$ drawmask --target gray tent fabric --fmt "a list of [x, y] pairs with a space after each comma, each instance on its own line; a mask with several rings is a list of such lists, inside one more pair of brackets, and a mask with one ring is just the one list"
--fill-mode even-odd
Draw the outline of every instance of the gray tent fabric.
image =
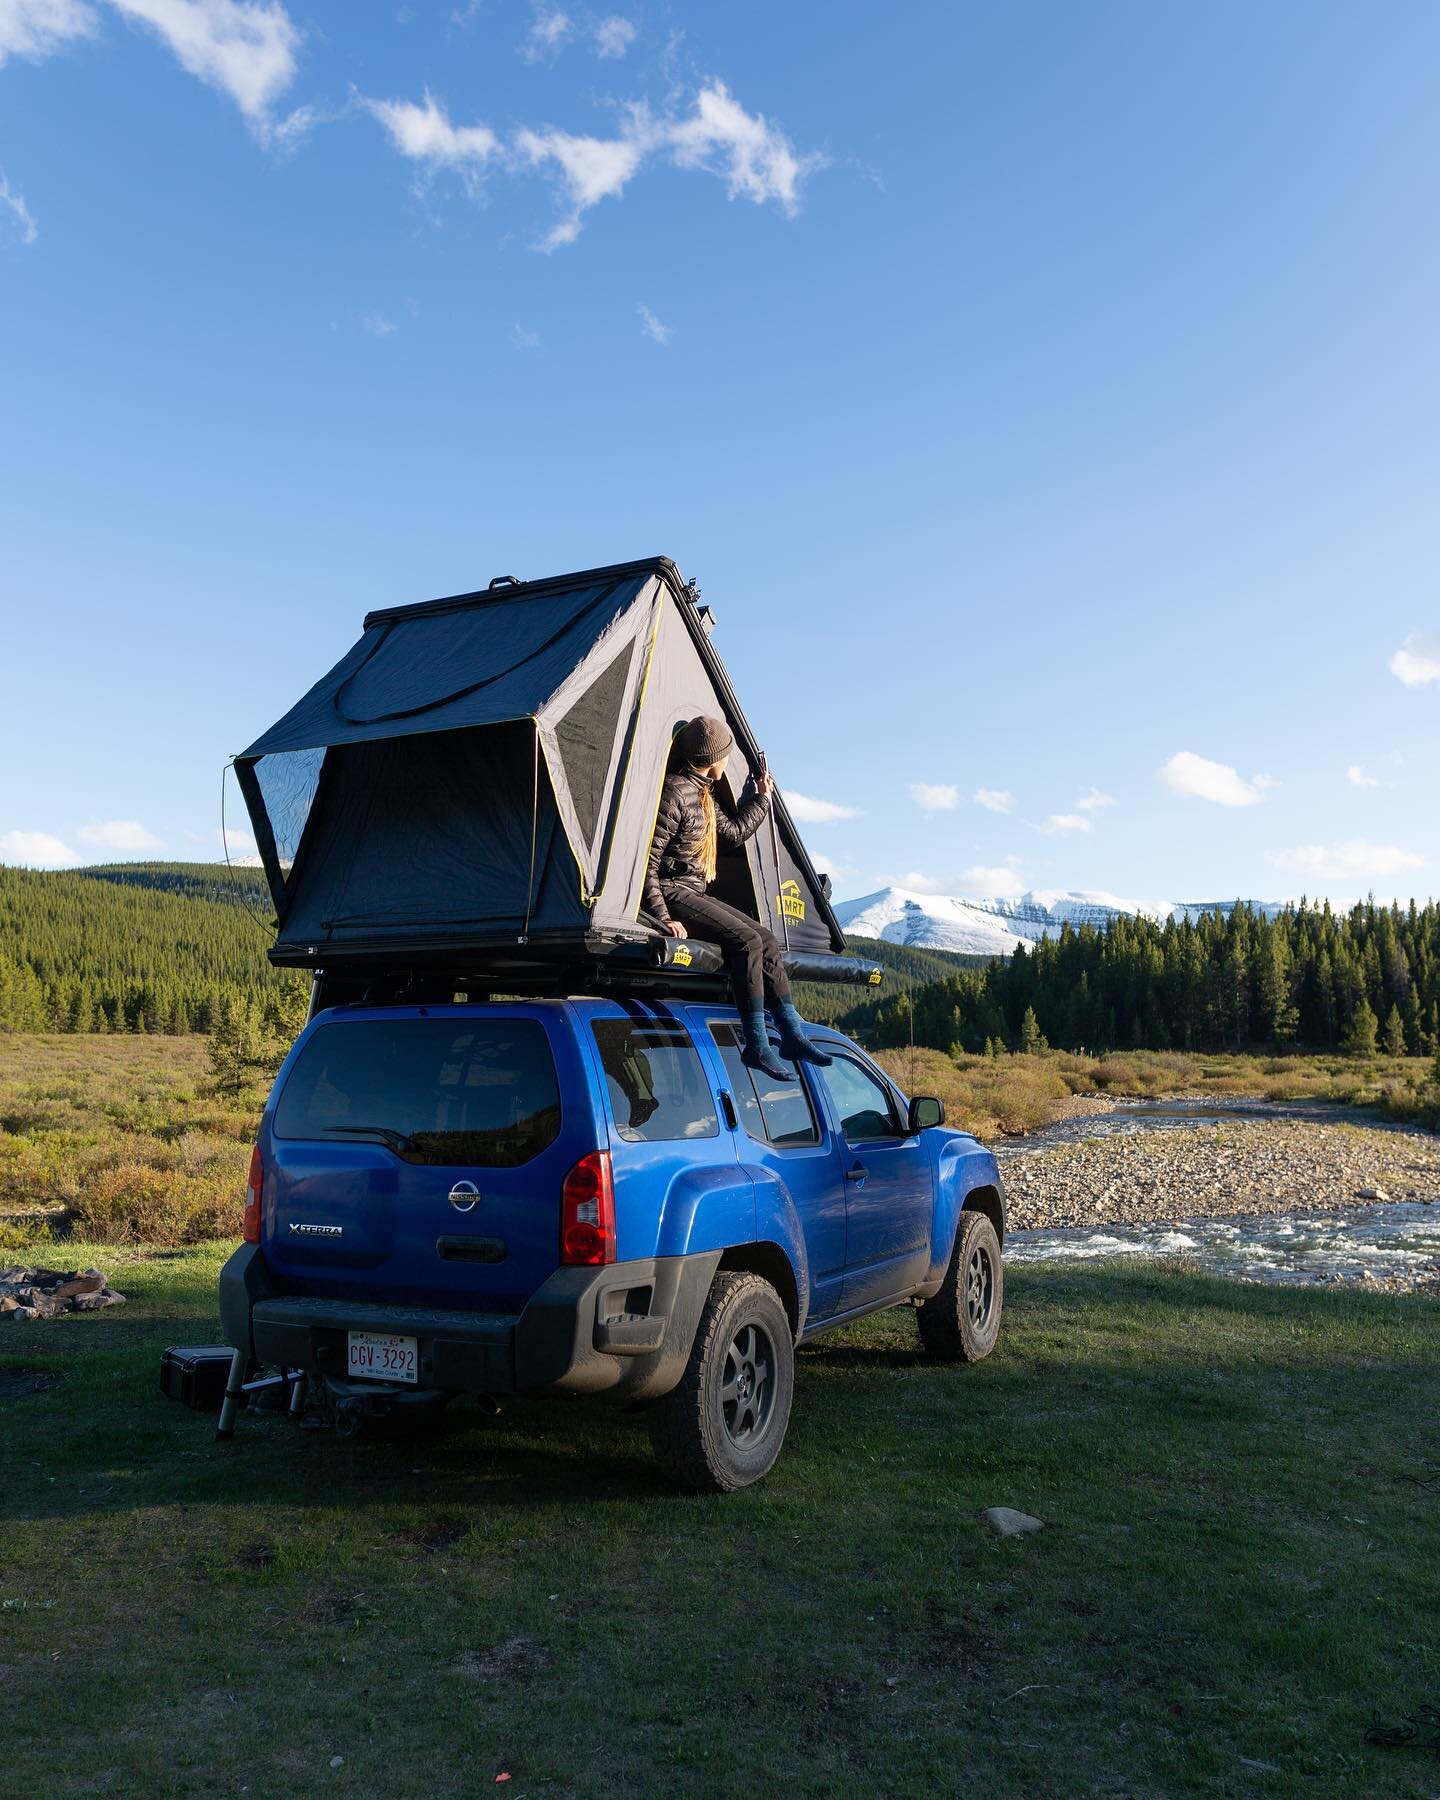
[[[759, 760], [758, 748], [679, 571], [667, 558], [654, 559], [371, 613], [357, 644], [235, 762], [278, 913], [275, 961], [332, 965], [341, 959], [596, 939], [595, 934], [642, 941], [654, 934], [639, 910], [645, 863], [676, 730], [699, 712], [724, 717], [737, 738], [727, 777], [734, 794]], [[769, 828], [723, 863], [717, 890], [806, 954], [840, 956], [844, 937], [781, 799], [777, 803], [778, 869]]]

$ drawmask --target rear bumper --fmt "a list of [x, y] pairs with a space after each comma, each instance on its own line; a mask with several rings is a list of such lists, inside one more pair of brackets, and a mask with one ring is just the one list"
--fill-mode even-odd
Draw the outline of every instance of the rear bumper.
[[226, 1340], [258, 1361], [344, 1379], [349, 1330], [395, 1333], [417, 1338], [420, 1388], [452, 1392], [596, 1394], [627, 1403], [654, 1400], [674, 1386], [683, 1372], [720, 1253], [632, 1261], [598, 1268], [558, 1269], [532, 1296], [520, 1315], [396, 1305], [367, 1300], [276, 1292], [258, 1245], [237, 1248], [220, 1273], [220, 1311]]

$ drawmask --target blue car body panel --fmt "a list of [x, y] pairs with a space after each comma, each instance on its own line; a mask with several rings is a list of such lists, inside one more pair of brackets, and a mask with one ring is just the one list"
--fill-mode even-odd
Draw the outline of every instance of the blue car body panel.
[[[261, 1244], [270, 1273], [289, 1293], [516, 1316], [559, 1265], [560, 1191], [568, 1170], [595, 1150], [609, 1150], [613, 1171], [617, 1263], [776, 1247], [793, 1274], [800, 1336], [885, 1304], [933, 1292], [947, 1266], [961, 1209], [978, 1194], [1003, 1228], [1003, 1204], [995, 1159], [968, 1134], [941, 1127], [848, 1144], [823, 1072], [807, 1065], [797, 1070], [819, 1135], [816, 1143], [772, 1144], [756, 1121], [764, 1108], [736, 1103], [740, 1065], [718, 1045], [711, 1027], [733, 1027], [738, 1015], [724, 1005], [579, 999], [443, 1006], [333, 1008], [311, 1020], [282, 1065], [262, 1121], [259, 1143], [265, 1170]], [[340, 1137], [285, 1137], [276, 1132], [277, 1104], [305, 1048], [319, 1034], [375, 1019], [532, 1020], [544, 1031], [559, 1097], [559, 1127], [539, 1152], [514, 1167], [415, 1164], [380, 1142]], [[697, 1134], [647, 1142], [621, 1130], [594, 1031], [597, 1020], [656, 1019], [682, 1025], [699, 1056], [716, 1114]], [[837, 1032], [814, 1032], [830, 1053], [851, 1058], [889, 1091], [898, 1123], [909, 1103], [879, 1067]], [[471, 1240], [502, 1246], [497, 1261], [448, 1259]], [[458, 1211], [451, 1190], [467, 1182], [477, 1190], [472, 1203]]]

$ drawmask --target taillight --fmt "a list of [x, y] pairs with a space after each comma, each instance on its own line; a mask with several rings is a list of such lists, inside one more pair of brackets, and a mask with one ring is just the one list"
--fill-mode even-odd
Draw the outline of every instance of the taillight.
[[613, 1183], [609, 1151], [594, 1151], [582, 1158], [567, 1175], [562, 1190], [561, 1241], [561, 1263], [567, 1265], [598, 1265], [615, 1261], [615, 1233]]
[[263, 1163], [258, 1145], [252, 1151], [247, 1184], [244, 1211], [243, 1239], [246, 1243], [259, 1244], [261, 1237], [261, 1209], [263, 1190]]

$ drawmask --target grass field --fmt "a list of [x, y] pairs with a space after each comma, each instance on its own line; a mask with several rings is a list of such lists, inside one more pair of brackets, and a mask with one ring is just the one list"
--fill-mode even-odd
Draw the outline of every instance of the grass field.
[[1420, 1122], [1434, 1130], [1440, 1123], [1440, 1090], [1433, 1058], [1379, 1055], [1367, 1058], [1293, 1053], [1282, 1055], [1130, 1051], [1095, 1057], [1064, 1053], [953, 1056], [927, 1049], [879, 1051], [878, 1059], [908, 1093], [935, 1093], [945, 1100], [951, 1121], [984, 1137], [1038, 1129], [1057, 1117], [1073, 1096], [1102, 1095], [1118, 1099], [1184, 1095], [1249, 1097], [1280, 1101], [1310, 1100], [1370, 1108], [1388, 1119]]
[[[9, 1329], [0, 1341], [0, 1731], [10, 1792], [468, 1795], [510, 1773], [506, 1793], [983, 1792], [1426, 1795], [1440, 1792], [1440, 1756], [1366, 1746], [1366, 1723], [1405, 1715], [1440, 1692], [1440, 1310], [1425, 1301], [1225, 1284], [1163, 1271], [1014, 1271], [1000, 1350], [973, 1370], [938, 1369], [920, 1358], [909, 1313], [889, 1312], [800, 1353], [791, 1437], [771, 1478], [727, 1500], [675, 1496], [659, 1481], [638, 1419], [575, 1403], [519, 1403], [494, 1426], [460, 1405], [427, 1435], [345, 1446], [272, 1417], [243, 1419], [235, 1445], [215, 1446], [211, 1421], [159, 1397], [155, 1366], [166, 1343], [213, 1341], [220, 1244], [168, 1253], [79, 1244], [132, 1298], [123, 1310]], [[976, 1515], [992, 1503], [1025, 1508], [1049, 1522], [1039, 1537], [998, 1541]]]

